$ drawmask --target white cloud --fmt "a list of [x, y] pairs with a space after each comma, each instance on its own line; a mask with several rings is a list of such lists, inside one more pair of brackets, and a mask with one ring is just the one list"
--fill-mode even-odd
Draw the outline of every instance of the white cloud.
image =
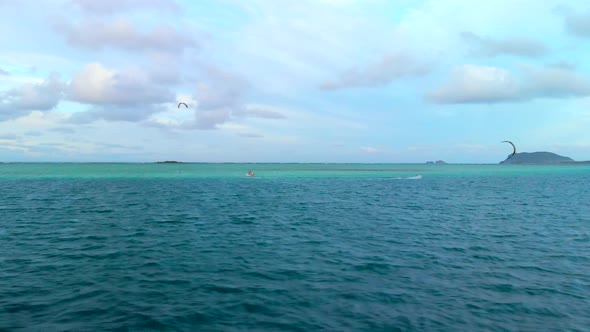
[[383, 54], [391, 49], [384, 45], [383, 37], [391, 27], [386, 27], [359, 14], [359, 10], [369, 11], [362, 2], [355, 1], [347, 5], [339, 5], [318, 1], [254, 1], [230, 1], [243, 10], [252, 18], [238, 33], [236, 42], [231, 49], [239, 53], [241, 57], [231, 57], [228, 61], [242, 68], [249, 77], [256, 77], [251, 82], [258, 89], [276, 94], [289, 95], [300, 89], [307, 89], [311, 86], [316, 87], [327, 78], [341, 73], [354, 66], [358, 59], [364, 59], [376, 53]]
[[244, 93], [249, 89], [249, 85], [245, 79], [238, 75], [218, 68], [213, 66], [207, 66], [202, 81], [198, 84], [194, 97], [198, 103], [198, 108], [195, 112], [196, 120], [194, 127], [200, 129], [215, 129], [218, 125], [226, 122], [230, 120], [233, 114], [239, 113], [244, 107], [242, 98]]
[[245, 106], [242, 110], [237, 116], [250, 117], [269, 119], [285, 119], [286, 115], [282, 113], [281, 109], [267, 105], [257, 104], [251, 104]]
[[[91, 63], [86, 65], [81, 72], [74, 74], [71, 85], [71, 91], [73, 99], [79, 101], [83, 102], [100, 103], [109, 102], [113, 99], [110, 95], [113, 91], [113, 85], [115, 85], [115, 79], [116, 71], [104, 68], [100, 63]], [[114, 89], [118, 93], [122, 92]]]
[[338, 79], [334, 81], [329, 81], [322, 84], [321, 88], [325, 90], [331, 90], [351, 87], [364, 86], [377, 86], [387, 84], [394, 80], [407, 77], [426, 75], [430, 70], [429, 66], [420, 62], [414, 58], [405, 54], [393, 54], [385, 56], [378, 61], [367, 65], [361, 68], [354, 68], [347, 71]]
[[513, 101], [521, 101], [540, 98], [558, 98], [581, 97], [590, 95], [590, 79], [577, 73], [573, 70], [561, 67], [550, 66], [544, 67], [537, 67], [525, 65], [521, 66], [521, 75], [517, 76], [507, 70], [495, 67], [468, 65], [463, 65], [454, 71], [449, 81], [428, 94], [428, 98], [435, 102], [444, 104], [463, 103], [491, 103]]
[[520, 87], [515, 77], [510, 71], [494, 67], [469, 65], [465, 65], [458, 68], [454, 71], [450, 80], [442, 86], [429, 94], [429, 98], [434, 101], [440, 103], [460, 103], [483, 102], [493, 102], [518, 99]]
[[[405, 43], [406, 47], [411, 46], [419, 49], [438, 51], [438, 61], [453, 64], [463, 60], [465, 53], [465, 40], [460, 37], [462, 31], [476, 31], [479, 35], [483, 35], [487, 46], [490, 46], [488, 41], [492, 41], [495, 49], [499, 46], [505, 51], [510, 50], [513, 54], [518, 47], [513, 45], [513, 39], [532, 41], [538, 39], [547, 43], [549, 47], [553, 46], [551, 41], [561, 40], [560, 22], [556, 20], [551, 10], [555, 5], [556, 1], [548, 1], [524, 0], [499, 3], [497, 0], [480, 0], [476, 1], [454, 0], [429, 0], [416, 3], [412, 2], [409, 10], [403, 12], [397, 29], [403, 38], [394, 43]], [[527, 22], [527, 29], [521, 29], [522, 22]], [[523, 49], [519, 49], [517, 53], [523, 53]]]
[[489, 57], [494, 57], [500, 55], [511, 55], [527, 57], [539, 57], [548, 53], [548, 49], [541, 43], [531, 39], [514, 37], [505, 39], [496, 39], [489, 37], [485, 37], [479, 36], [471, 32], [463, 32], [461, 35], [470, 45], [474, 54], [478, 56]]
[[85, 20], [81, 23], [73, 25], [64, 21], [59, 22], [55, 24], [56, 29], [66, 37], [67, 42], [73, 46], [93, 50], [99, 50], [106, 47], [116, 48], [131, 51], [136, 51], [181, 52], [186, 49], [198, 47], [198, 43], [193, 39], [184, 34], [177, 31], [168, 25], [160, 25], [147, 32], [139, 30], [132, 22], [126, 19], [119, 19], [110, 22], [99, 20]]
[[156, 82], [151, 81], [150, 77], [145, 72], [135, 69], [120, 71], [109, 69], [98, 63], [89, 63], [81, 71], [74, 74], [70, 86], [70, 98], [75, 101], [92, 104], [133, 105], [140, 105], [169, 102], [174, 100], [174, 96], [170, 90], [165, 86], [161, 86]]
[[68, 121], [74, 123], [89, 123], [97, 120], [139, 122], [148, 119], [151, 115], [165, 111], [166, 105], [176, 107], [175, 97], [168, 86], [157, 81], [145, 71], [135, 68], [120, 70], [111, 69], [107, 68], [100, 63], [91, 63], [84, 66], [81, 71], [74, 74], [68, 90], [68, 98], [73, 101], [93, 106], [89, 111], [78, 112], [72, 115]]
[[525, 76], [525, 85], [523, 89], [523, 93], [530, 98], [541, 98], [539, 97], [554, 98], [581, 97], [590, 95], [590, 78], [580, 75], [575, 71], [567, 68], [551, 67], [540, 68], [532, 66], [521, 66]]
[[383, 152], [379, 149], [374, 147], [361, 147], [361, 151], [365, 152], [366, 153], [373, 154], [379, 153]]
[[151, 9], [161, 11], [177, 11], [179, 8], [178, 4], [174, 1], [170, 0], [102, 0], [98, 1], [94, 0], [70, 0], [73, 4], [88, 13], [97, 14], [112, 14], [125, 11], [144, 9]]
[[14, 117], [0, 122], [0, 132], [8, 133], [17, 136], [16, 142], [20, 143], [27, 142], [41, 142], [45, 140], [47, 136], [46, 135], [51, 133], [52, 128], [55, 128], [58, 123], [64, 119], [63, 115], [62, 115], [57, 112], [51, 112], [33, 111], [18, 117]]
[[26, 83], [19, 87], [0, 94], [0, 120], [15, 118], [26, 115], [33, 111], [45, 111], [53, 109], [59, 102], [62, 99], [66, 85], [57, 74], [52, 74], [41, 83]]
[[71, 123], [90, 123], [99, 120], [112, 121], [116, 121], [139, 122], [148, 119], [153, 114], [162, 112], [163, 108], [159, 106], [149, 105], [119, 106], [115, 105], [110, 105], [106, 106], [98, 106], [89, 111], [79, 112], [72, 115], [67, 121]]

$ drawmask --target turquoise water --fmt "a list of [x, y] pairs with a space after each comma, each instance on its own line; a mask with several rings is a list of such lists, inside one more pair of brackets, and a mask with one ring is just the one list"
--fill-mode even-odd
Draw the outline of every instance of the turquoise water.
[[76, 179], [85, 178], [161, 178], [174, 179], [197, 178], [243, 178], [249, 170], [254, 170], [258, 178], [272, 179], [281, 178], [354, 177], [384, 178], [399, 177], [409, 177], [417, 175], [432, 177], [500, 176], [552, 174], [588, 174], [590, 170], [590, 164], [558, 165], [545, 166], [541, 165], [501, 165], [489, 164], [485, 165], [453, 164], [441, 165], [419, 164], [292, 164], [250, 163], [246, 164], [230, 163], [221, 164], [207, 163], [163, 164], [147, 163], [143, 164], [123, 163], [88, 163], [84, 164], [70, 163], [8, 163], [0, 165], [0, 179], [68, 178]]
[[[590, 165], [536, 166], [511, 165], [309, 164], [0, 164], [0, 330], [77, 331], [81, 330], [262, 331], [469, 331], [588, 331], [590, 317]], [[250, 168], [258, 174], [254, 179], [244, 176]]]

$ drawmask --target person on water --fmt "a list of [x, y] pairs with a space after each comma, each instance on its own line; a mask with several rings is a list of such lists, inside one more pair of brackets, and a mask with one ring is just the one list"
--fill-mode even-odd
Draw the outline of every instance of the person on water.
[[255, 176], [254, 172], [251, 170], [249, 170], [247, 174], [247, 176]]

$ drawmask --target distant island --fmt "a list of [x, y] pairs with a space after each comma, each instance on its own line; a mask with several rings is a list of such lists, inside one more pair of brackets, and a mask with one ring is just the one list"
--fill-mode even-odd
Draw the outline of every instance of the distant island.
[[155, 163], [160, 164], [178, 164], [183, 162], [175, 161], [160, 161]]
[[558, 155], [554, 153], [548, 152], [534, 152], [530, 153], [526, 152], [517, 153], [513, 156], [508, 158], [499, 164], [537, 164], [560, 163], [576, 163], [574, 160], [568, 157]]
[[442, 160], [438, 160], [435, 162], [431, 161], [427, 161], [426, 164], [446, 164], [446, 162]]

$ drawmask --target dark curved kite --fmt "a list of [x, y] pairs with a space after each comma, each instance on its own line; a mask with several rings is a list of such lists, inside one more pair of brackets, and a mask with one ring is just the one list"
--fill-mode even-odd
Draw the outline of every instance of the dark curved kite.
[[501, 141], [504, 142], [511, 144], [513, 148], [513, 153], [505, 160], [507, 160], [513, 157], [516, 153], [516, 148], [514, 144], [510, 141]]
[[184, 105], [187, 109], [188, 107], [189, 106], [185, 103], [179, 103], [178, 106], [179, 109], [181, 105]]

